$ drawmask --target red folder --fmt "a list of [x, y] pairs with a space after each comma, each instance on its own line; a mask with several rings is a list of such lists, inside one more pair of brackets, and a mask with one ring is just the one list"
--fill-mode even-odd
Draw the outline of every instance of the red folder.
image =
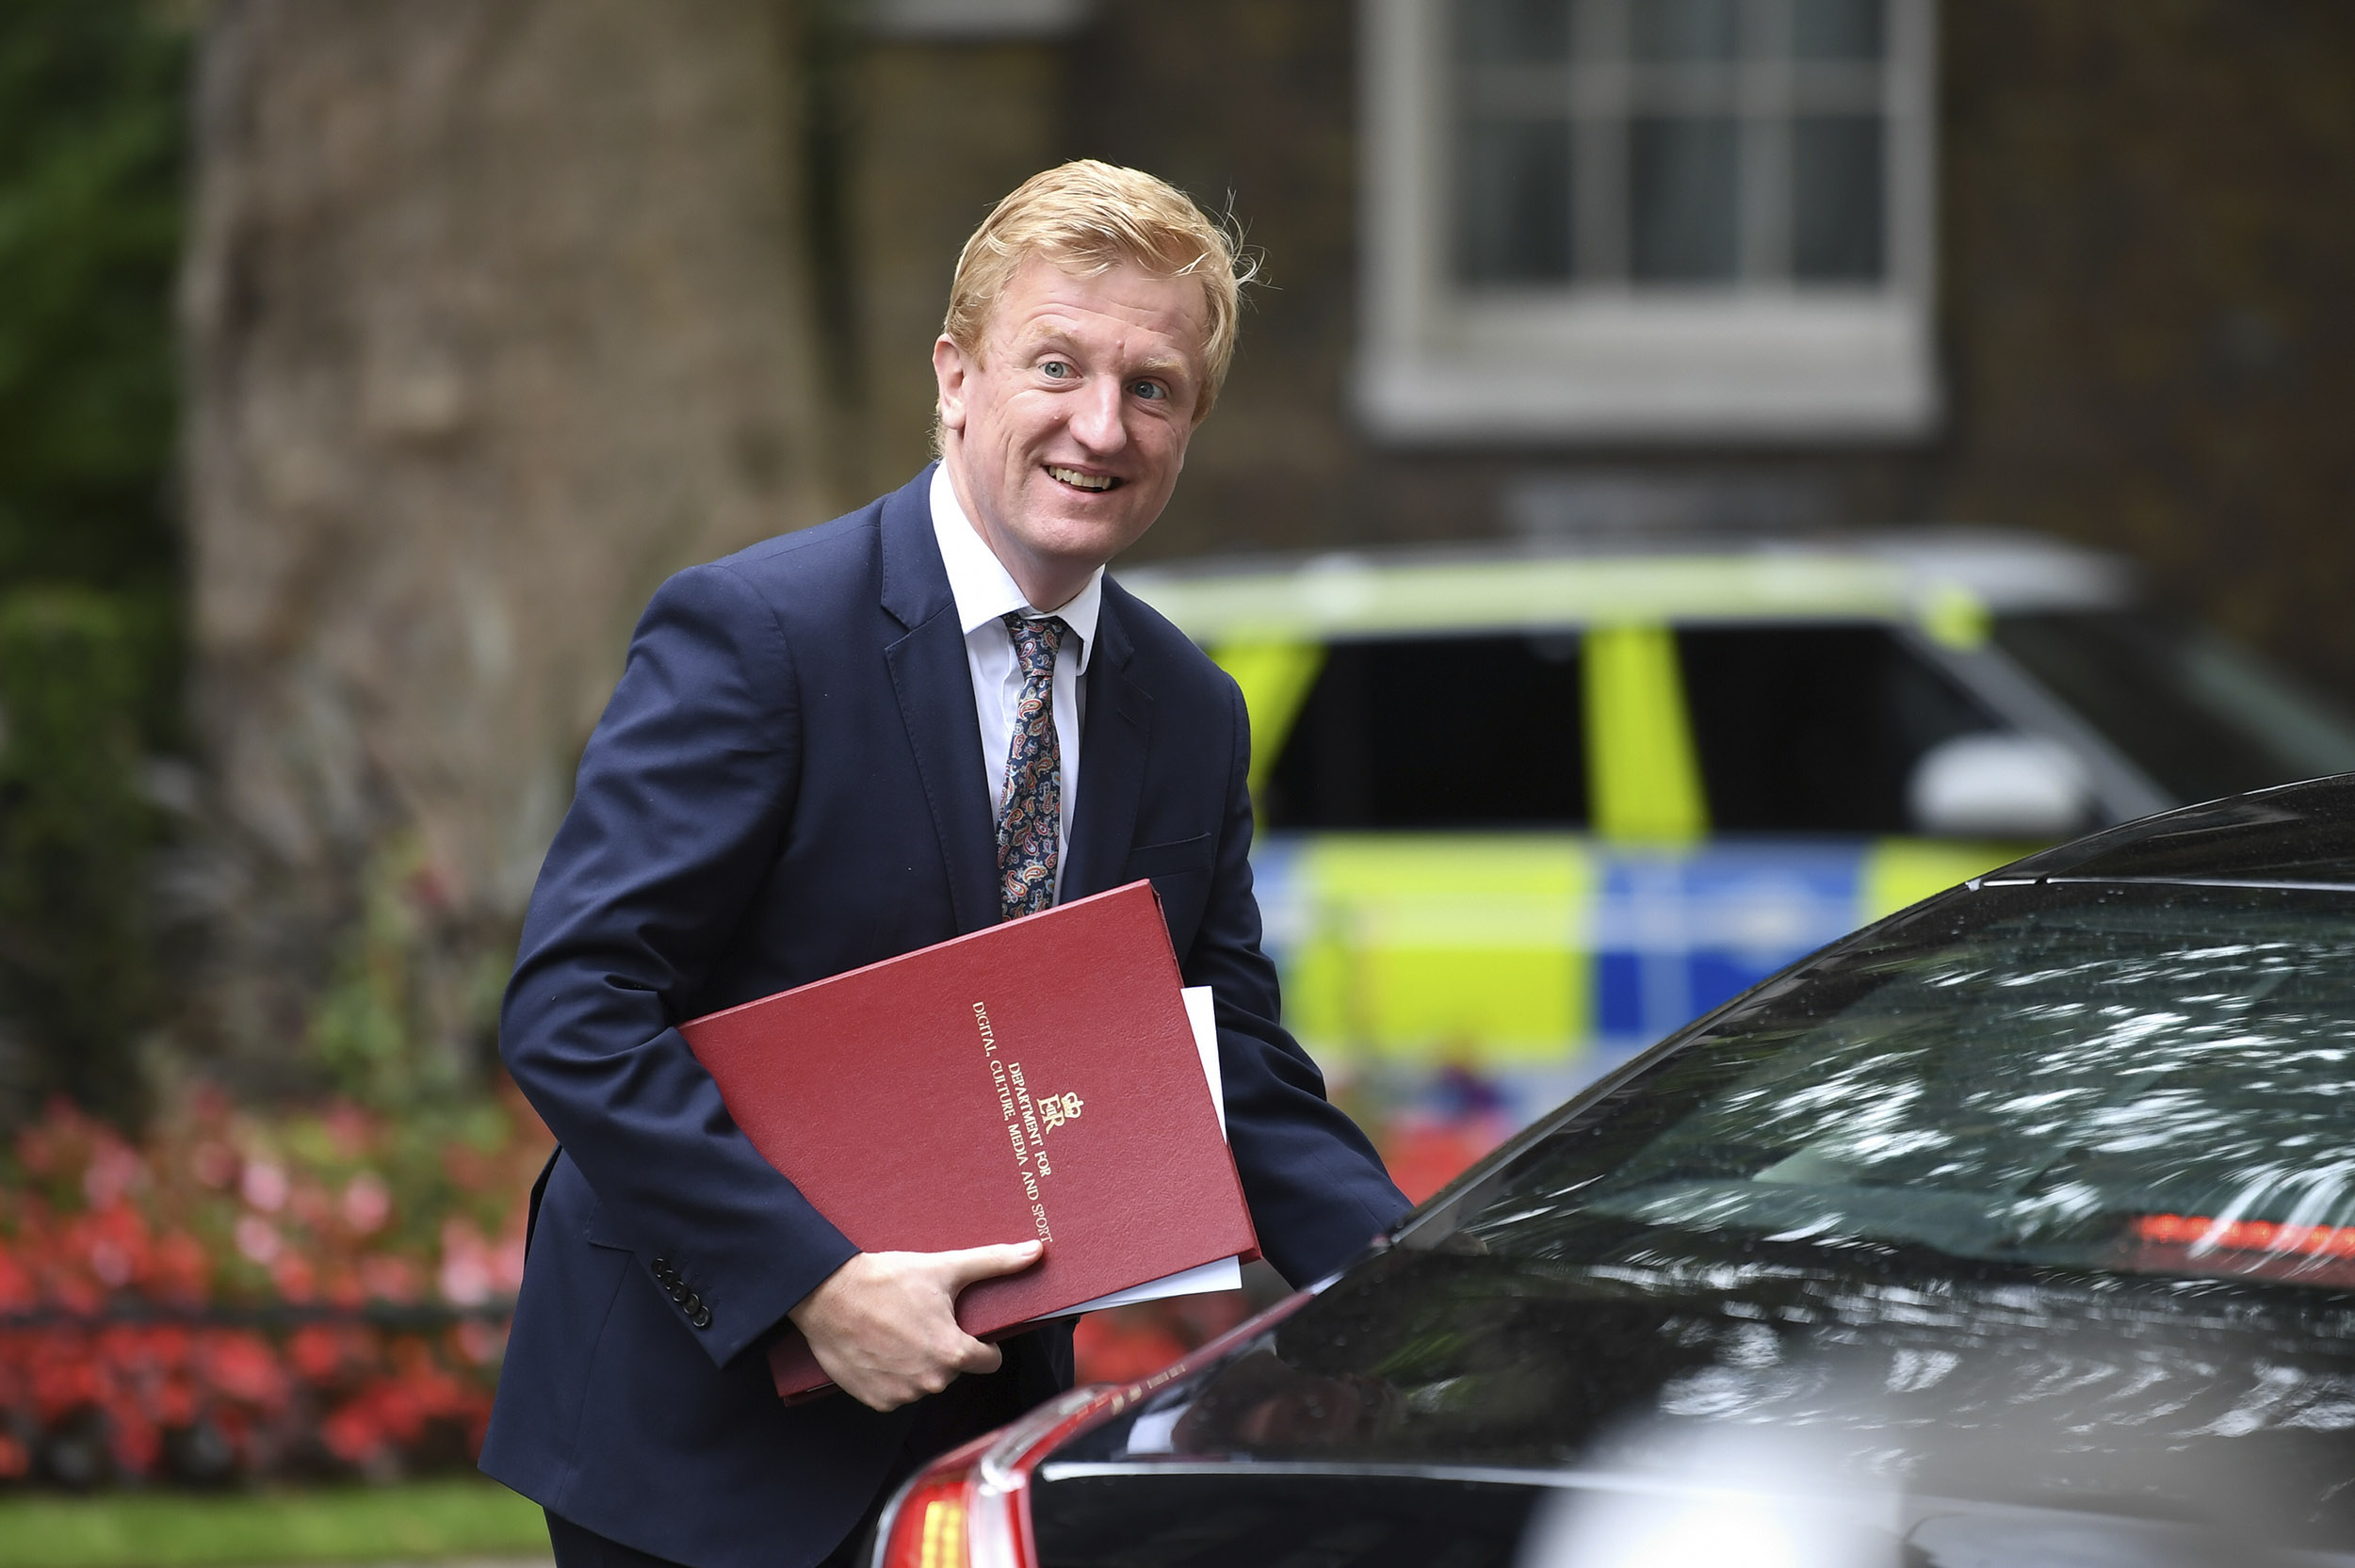
[[[988, 1338], [1094, 1299], [1225, 1257], [1257, 1255], [1256, 1237], [1183, 1008], [1179, 973], [1151, 883], [1143, 881], [685, 1023], [680, 1029], [751, 1142], [862, 1251], [940, 1251], [1043, 1237], [1047, 1253], [1032, 1269], [967, 1286], [956, 1303], [960, 1324]], [[805, 1342], [788, 1326], [769, 1355], [780, 1395], [800, 1396], [827, 1383]]]

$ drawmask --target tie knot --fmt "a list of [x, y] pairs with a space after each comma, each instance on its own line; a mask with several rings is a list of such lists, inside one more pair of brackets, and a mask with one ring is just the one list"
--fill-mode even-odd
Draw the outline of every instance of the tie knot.
[[1026, 681], [1044, 680], [1051, 674], [1062, 639], [1070, 628], [1058, 617], [1028, 619], [1015, 612], [1004, 616], [1022, 674]]

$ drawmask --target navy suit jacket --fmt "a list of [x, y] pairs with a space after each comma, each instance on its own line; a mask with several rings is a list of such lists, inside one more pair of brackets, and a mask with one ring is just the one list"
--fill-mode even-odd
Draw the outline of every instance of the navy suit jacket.
[[[679, 1021], [969, 932], [998, 921], [994, 836], [964, 640], [930, 519], [929, 473], [852, 515], [679, 574], [658, 591], [638, 626], [620, 684], [583, 756], [573, 805], [540, 873], [502, 1016], [501, 1054], [563, 1148], [548, 1175], [481, 1463], [488, 1473], [586, 1528], [693, 1568], [812, 1564], [853, 1528], [893, 1466], [917, 1408], [877, 1414], [838, 1394], [788, 1408], [772, 1392], [762, 1349], [782, 1317], [856, 1250], [752, 1148], [674, 1027]], [[1187, 984], [1213, 986], [1230, 1141], [1266, 1256], [1290, 1281], [1307, 1283], [1341, 1266], [1407, 1206], [1358, 1130], [1325, 1100], [1321, 1074], [1283, 1029], [1251, 884], [1247, 716], [1236, 686], [1166, 621], [1108, 579], [1087, 680], [1083, 758], [1062, 891], [1074, 898], [1149, 876], [1157, 887]], [[1067, 1322], [1008, 1341], [1008, 1365], [1033, 1401], [1072, 1382]]]

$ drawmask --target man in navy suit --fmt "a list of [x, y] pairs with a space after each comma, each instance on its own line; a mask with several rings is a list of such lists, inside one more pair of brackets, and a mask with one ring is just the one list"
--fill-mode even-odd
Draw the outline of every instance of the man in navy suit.
[[[1080, 162], [1040, 174], [1002, 202], [965, 248], [936, 352], [941, 462], [860, 511], [678, 574], [649, 604], [535, 891], [501, 1025], [502, 1054], [563, 1147], [547, 1172], [482, 1468], [544, 1506], [559, 1563], [796, 1568], [846, 1559], [890, 1488], [924, 1460], [1006, 1420], [1072, 1382], [1071, 1326], [1059, 1322], [989, 1347], [962, 1333], [951, 1310], [964, 1285], [1034, 1263], [1035, 1241], [936, 1254], [861, 1253], [750, 1146], [674, 1027], [684, 1020], [1147, 876], [1156, 883], [1186, 983], [1213, 987], [1230, 1142], [1266, 1257], [1296, 1285], [1340, 1267], [1406, 1207], [1359, 1131], [1326, 1102], [1319, 1072], [1282, 1028], [1251, 884], [1247, 717], [1237, 687], [1176, 629], [1102, 574], [1160, 515], [1232, 356], [1239, 282], [1233, 241], [1180, 193], [1142, 172]], [[788, 1408], [772, 1392], [763, 1347], [789, 1320], [843, 1392]]]

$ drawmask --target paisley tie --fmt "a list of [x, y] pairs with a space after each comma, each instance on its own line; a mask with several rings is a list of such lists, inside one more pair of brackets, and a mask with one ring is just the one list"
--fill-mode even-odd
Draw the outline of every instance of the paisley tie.
[[1061, 756], [1053, 712], [1052, 681], [1055, 658], [1069, 626], [1058, 618], [1028, 620], [1016, 613], [1004, 616], [1023, 680], [1008, 756], [1003, 797], [997, 823], [997, 849], [1003, 918], [1011, 919], [1046, 910], [1053, 905], [1061, 816]]

